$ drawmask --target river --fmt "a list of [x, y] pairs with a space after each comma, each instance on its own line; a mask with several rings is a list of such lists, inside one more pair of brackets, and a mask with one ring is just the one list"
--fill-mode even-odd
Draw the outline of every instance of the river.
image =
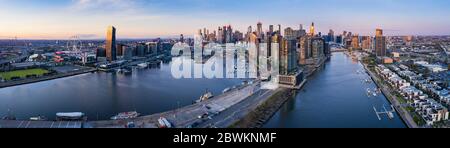
[[128, 76], [120, 74], [99, 72], [86, 74], [70, 77], [0, 89], [0, 117], [10, 114], [14, 115], [20, 120], [26, 120], [32, 117], [41, 115], [47, 117], [51, 120], [54, 120], [57, 112], [85, 112], [89, 120], [106, 120], [120, 112], [137, 111], [145, 115], [163, 112], [190, 105], [208, 90], [215, 95], [221, 94], [224, 89], [241, 84], [243, 80], [237, 79], [175, 79], [171, 73], [171, 63], [164, 63], [157, 67], [146, 69], [140, 69], [134, 70], [133, 74]]
[[303, 89], [297, 92], [296, 96], [291, 99], [285, 104], [281, 108], [265, 125], [266, 128], [405, 128], [406, 126], [400, 118], [398, 114], [394, 114], [394, 119], [389, 119], [387, 115], [380, 115], [382, 120], [379, 120], [374, 110], [374, 106], [379, 111], [383, 110], [383, 105], [390, 111], [390, 104], [385, 96], [381, 94], [369, 97], [367, 93], [367, 88], [373, 89], [377, 86], [373, 83], [365, 83], [363, 80], [370, 77], [365, 73], [356, 72], [365, 70], [362, 65], [343, 53], [339, 52], [333, 54], [332, 58], [324, 66], [308, 79], [308, 82]]

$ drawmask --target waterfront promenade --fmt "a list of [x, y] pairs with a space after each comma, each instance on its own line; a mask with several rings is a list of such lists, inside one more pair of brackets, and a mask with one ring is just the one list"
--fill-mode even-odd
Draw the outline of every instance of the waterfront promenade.
[[[158, 128], [158, 119], [162, 117], [166, 118], [171, 123], [174, 128], [184, 128], [188, 127], [211, 128], [217, 127], [222, 128], [226, 128], [230, 127], [237, 122], [241, 120], [261, 105], [263, 104], [275, 94], [283, 90], [282, 88], [274, 90], [270, 90], [260, 89], [261, 81], [256, 81], [251, 84], [244, 85], [231, 91], [215, 97], [209, 100], [174, 110], [136, 118], [127, 120], [111, 120], [101, 121], [79, 122], [38, 121], [12, 121], [0, 120], [0, 127], [5, 128], [126, 128], [131, 122], [137, 128]], [[209, 117], [200, 117], [206, 113]]]
[[[230, 126], [240, 119], [240, 117], [249, 112], [259, 103], [278, 90], [264, 90], [260, 89], [261, 82], [257, 81], [252, 84], [245, 85], [234, 90], [218, 96], [206, 101], [198, 103], [178, 109], [162, 113], [160, 113], [129, 120], [121, 120], [113, 121], [115, 120], [103, 121], [94, 121], [86, 123], [86, 128], [121, 128], [126, 127], [127, 124], [132, 122], [134, 124], [139, 128], [158, 128], [158, 119], [162, 117], [166, 118], [175, 128], [198, 127], [216, 127], [225, 128]], [[200, 117], [207, 113], [208, 117]], [[236, 116], [238, 112], [240, 115]]]
[[419, 127], [415, 122], [413, 118], [409, 113], [404, 107], [402, 103], [397, 100], [395, 94], [394, 96], [388, 86], [380, 82], [384, 81], [380, 79], [377, 74], [373, 73], [367, 66], [366, 64], [362, 63], [365, 69], [370, 76], [373, 80], [377, 86], [381, 88], [382, 92], [388, 99], [393, 105], [396, 110], [402, 119], [408, 127], [409, 128], [417, 128]]

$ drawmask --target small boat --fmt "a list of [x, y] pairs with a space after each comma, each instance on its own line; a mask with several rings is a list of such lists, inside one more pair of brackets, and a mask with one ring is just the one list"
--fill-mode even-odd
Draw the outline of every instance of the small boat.
[[160, 117], [160, 119], [158, 119], [159, 128], [172, 128], [172, 124], [165, 118], [164, 117]]
[[394, 119], [394, 114], [395, 110], [391, 104], [391, 106], [392, 110], [390, 111], [389, 112], [383, 104], [383, 109], [384, 109], [389, 119]]
[[388, 118], [390, 119], [394, 119], [394, 114], [392, 112], [388, 112]]
[[68, 112], [66, 113], [58, 113], [56, 114], [58, 122], [59, 121], [73, 121], [82, 120], [86, 120], [86, 117], [84, 113], [80, 112]]
[[46, 121], [49, 119], [44, 116], [38, 116], [36, 117], [32, 117], [31, 116], [30, 121]]
[[148, 67], [148, 64], [146, 63], [141, 63], [137, 65], [139, 68], [143, 69]]
[[111, 120], [120, 120], [131, 119], [136, 118], [141, 115], [139, 114], [141, 113], [135, 112], [137, 111], [134, 111], [130, 112], [126, 112], [120, 113], [115, 116], [111, 117]]
[[232, 88], [227, 88], [223, 90], [223, 92], [224, 94], [232, 90], [230, 89]]
[[367, 96], [370, 97], [374, 94], [372, 92], [368, 87], [366, 91], [367, 91]]
[[204, 94], [199, 98], [200, 99], [195, 102], [198, 103], [199, 103], [210, 99], [214, 97], [212, 93], [207, 90], [205, 93], [206, 94]]

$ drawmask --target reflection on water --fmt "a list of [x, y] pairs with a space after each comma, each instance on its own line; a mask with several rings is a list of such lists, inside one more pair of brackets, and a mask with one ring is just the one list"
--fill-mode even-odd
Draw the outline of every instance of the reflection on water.
[[373, 107], [379, 108], [386, 104], [387, 108], [390, 104], [383, 95], [368, 98], [366, 88], [376, 88], [375, 84], [364, 83], [362, 80], [369, 76], [366, 74], [359, 74], [355, 72], [363, 69], [362, 65], [354, 61], [342, 53], [334, 53], [331, 61], [326, 63], [326, 65], [310, 78], [304, 89], [299, 91], [297, 95], [283, 106], [265, 126], [268, 128], [276, 128], [280, 127], [293, 128], [301, 127], [302, 128], [323, 128], [321, 127], [330, 128], [352, 127], [373, 128], [389, 128], [406, 127], [397, 114], [394, 119], [390, 120], [385, 116], [380, 122], [374, 111]]
[[108, 119], [112, 116], [120, 112], [132, 111], [136, 110], [143, 114], [152, 114], [166, 111], [189, 105], [200, 97], [207, 89], [216, 95], [221, 93], [225, 88], [241, 84], [242, 80], [238, 79], [176, 79], [172, 76], [170, 62], [164, 62], [161, 66], [148, 69], [135, 69], [132, 74], [128, 76], [114, 73], [92, 73], [54, 80], [19, 86], [0, 89], [0, 116], [4, 116], [8, 114], [8, 108], [18, 119], [27, 119], [33, 116], [42, 115], [54, 120], [56, 112], [83, 112], [87, 114], [90, 120], [101, 120]]

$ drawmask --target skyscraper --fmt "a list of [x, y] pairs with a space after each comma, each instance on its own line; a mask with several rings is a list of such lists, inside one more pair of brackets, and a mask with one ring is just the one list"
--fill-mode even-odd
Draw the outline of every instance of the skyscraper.
[[289, 27], [285, 29], [284, 35], [286, 39], [292, 40], [296, 38], [297, 36], [296, 31]]
[[336, 43], [338, 44], [342, 44], [343, 42], [343, 36], [342, 35], [338, 35], [337, 37], [336, 35]]
[[387, 37], [383, 36], [383, 30], [381, 29], [376, 29], [375, 44], [375, 48], [376, 56], [378, 57], [382, 57], [386, 56], [386, 38]]
[[333, 34], [335, 34], [333, 30], [331, 29], [330, 28], [328, 35], [327, 43], [328, 42], [335, 42], [335, 35]]
[[269, 27], [269, 35], [272, 35], [274, 31], [274, 27], [275, 26], [271, 25]]
[[312, 52], [311, 54], [312, 58], [317, 59], [321, 58], [323, 57], [325, 53], [324, 48], [325, 50], [325, 42], [323, 38], [319, 37], [314, 37], [313, 39], [312, 37], [311, 46], [311, 52]]
[[184, 35], [182, 33], [180, 36], [180, 42], [183, 43], [184, 43]]
[[381, 29], [376, 29], [376, 36], [383, 36], [383, 30]]
[[221, 28], [223, 27], [219, 27], [218, 29], [218, 33], [216, 38], [219, 44], [220, 43], [224, 43], [224, 29]]
[[306, 64], [306, 60], [311, 56], [309, 55], [311, 52], [311, 37], [309, 36], [302, 36], [299, 40], [298, 46], [299, 50], [299, 64], [302, 65]]
[[297, 51], [296, 53], [297, 47], [297, 40], [295, 39], [288, 39], [284, 38], [282, 44], [284, 44], [283, 48], [280, 51], [280, 74], [287, 75], [291, 73], [296, 71], [297, 69], [298, 62], [296, 61], [298, 60], [297, 55]]
[[123, 56], [124, 54], [123, 55], [124, 51], [123, 53], [124, 49], [125, 47], [126, 49], [126, 45], [122, 44], [117, 44], [116, 48], [117, 46], [116, 50], [117, 48], [117, 52], [116, 55], [119, 56]]
[[315, 30], [314, 21], [310, 27], [310, 34], [311, 36], [315, 36]]
[[107, 60], [111, 62], [117, 60], [116, 40], [116, 30], [113, 26], [109, 26], [107, 30], [106, 47], [106, 54]]
[[263, 34], [262, 23], [260, 22], [258, 22], [257, 27], [257, 34], [258, 38], [262, 38]]
[[362, 39], [362, 49], [367, 49], [365, 50], [372, 49], [372, 37], [368, 36], [363, 36]]
[[352, 43], [352, 48], [355, 50], [360, 48], [359, 37], [358, 35], [354, 35], [352, 38], [352, 42], [351, 45]]
[[229, 26], [225, 27], [227, 28], [226, 31], [225, 39], [226, 39], [225, 43], [230, 43], [234, 42], [233, 35], [233, 30], [230, 24]]
[[281, 26], [282, 25], [278, 24], [278, 32], [281, 37]]

